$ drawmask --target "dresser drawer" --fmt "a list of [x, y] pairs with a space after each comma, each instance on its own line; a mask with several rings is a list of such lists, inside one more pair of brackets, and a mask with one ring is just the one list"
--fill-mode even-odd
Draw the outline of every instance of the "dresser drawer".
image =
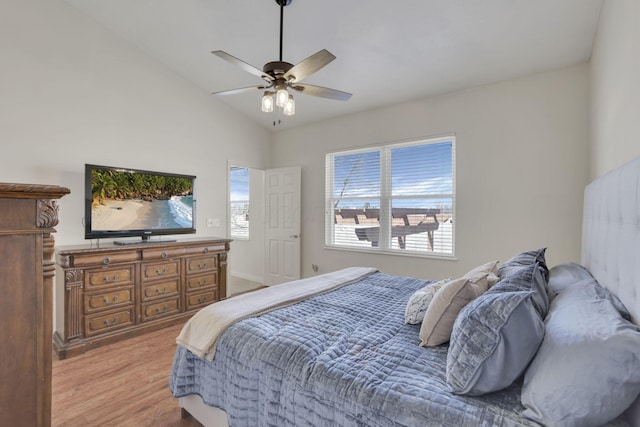
[[155, 263], [146, 263], [142, 264], [141, 279], [143, 281], [155, 280], [160, 278], [173, 277], [178, 276], [179, 272], [179, 260], [170, 260], [170, 261]]
[[205, 292], [191, 294], [187, 294], [186, 298], [187, 302], [186, 310], [191, 310], [196, 308], [200, 308], [207, 305], [217, 301], [218, 299], [218, 289], [214, 288]]
[[221, 252], [226, 251], [226, 243], [221, 243], [219, 244], [214, 244], [203, 246], [199, 246], [185, 247], [185, 254], [189, 255], [206, 254], [211, 254], [217, 252]]
[[96, 294], [84, 294], [85, 303], [84, 307], [85, 309], [85, 313], [89, 313], [101, 310], [108, 309], [125, 305], [132, 304], [134, 300], [133, 295], [133, 287], [122, 289]]
[[173, 279], [175, 280], [166, 281], [144, 285], [142, 289], [142, 297], [144, 301], [155, 298], [162, 297], [167, 297], [173, 295], [177, 295], [179, 287], [178, 279]]
[[133, 284], [135, 265], [128, 265], [126, 266], [111, 267], [91, 270], [86, 271], [85, 278], [85, 283], [86, 291], [88, 291], [110, 287], [116, 287], [129, 285]]
[[142, 309], [142, 317], [141, 321], [148, 321], [178, 313], [180, 312], [179, 296], [174, 298], [145, 304], [143, 304]]
[[213, 286], [217, 286], [217, 271], [212, 273], [200, 276], [190, 277], [187, 278], [187, 292], [200, 289], [201, 288]]
[[90, 336], [98, 334], [102, 334], [113, 330], [117, 330], [134, 324], [134, 311], [133, 307], [128, 307], [130, 308], [123, 309], [106, 314], [85, 315], [85, 332], [86, 336]]
[[129, 252], [101, 253], [80, 255], [73, 255], [73, 267], [77, 268], [80, 267], [84, 267], [104, 265], [105, 266], [119, 263], [134, 262], [138, 260], [138, 253], [134, 251]]
[[186, 262], [187, 274], [193, 274], [208, 271], [212, 271], [217, 269], [218, 259], [217, 255], [211, 255], [213, 256], [208, 256], [187, 258]]
[[142, 260], [157, 260], [175, 258], [181, 256], [185, 254], [185, 248], [151, 248], [142, 250]]

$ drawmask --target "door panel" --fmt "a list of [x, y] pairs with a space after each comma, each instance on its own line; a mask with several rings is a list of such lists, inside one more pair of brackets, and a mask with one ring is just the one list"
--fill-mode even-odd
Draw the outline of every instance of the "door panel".
[[300, 279], [300, 219], [301, 209], [300, 205], [301, 171], [300, 167], [266, 170], [267, 231], [267, 264], [268, 268], [266, 281], [268, 286], [293, 280]]

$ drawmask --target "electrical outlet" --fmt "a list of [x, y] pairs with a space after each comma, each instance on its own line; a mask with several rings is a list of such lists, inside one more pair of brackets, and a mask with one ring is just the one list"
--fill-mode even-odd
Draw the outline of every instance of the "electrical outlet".
[[317, 264], [312, 264], [311, 267], [312, 265], [312, 270], [317, 273], [319, 270], [319, 268]]
[[206, 223], [207, 227], [220, 227], [220, 219], [218, 218], [207, 218], [207, 222]]

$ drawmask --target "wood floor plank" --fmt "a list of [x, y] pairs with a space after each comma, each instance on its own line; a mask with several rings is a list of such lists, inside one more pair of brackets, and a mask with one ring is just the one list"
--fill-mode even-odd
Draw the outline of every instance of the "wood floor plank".
[[178, 401], [172, 397], [168, 387], [168, 381], [175, 348], [175, 338], [179, 333], [181, 326], [174, 326], [92, 350], [84, 354], [60, 361], [54, 355], [53, 368], [52, 397], [52, 426], [57, 427], [95, 426], [134, 427], [146, 426], [165, 427], [195, 427], [201, 425], [192, 418], [182, 419]]

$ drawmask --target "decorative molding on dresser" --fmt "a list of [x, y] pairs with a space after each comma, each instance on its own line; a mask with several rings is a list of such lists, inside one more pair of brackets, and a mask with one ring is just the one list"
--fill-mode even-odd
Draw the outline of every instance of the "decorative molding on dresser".
[[231, 239], [197, 238], [174, 241], [122, 245], [102, 244], [98, 247], [83, 246], [59, 247], [56, 252], [58, 275], [56, 290], [56, 330], [54, 334], [54, 346], [60, 359], [70, 357], [100, 346], [183, 322], [202, 307], [226, 297], [227, 255]]
[[58, 222], [58, 206], [56, 200], [71, 192], [67, 188], [56, 186], [0, 183], [0, 291], [2, 295], [0, 299], [0, 426], [28, 426], [47, 427], [51, 425], [52, 319], [52, 293], [55, 268], [52, 258], [54, 250], [53, 228]]

